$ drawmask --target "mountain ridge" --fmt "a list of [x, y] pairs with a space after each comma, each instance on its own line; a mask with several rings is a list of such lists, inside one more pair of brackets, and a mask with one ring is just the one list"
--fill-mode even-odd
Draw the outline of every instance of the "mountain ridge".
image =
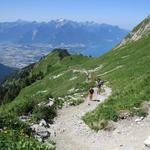
[[137, 41], [138, 40], [145, 36], [149, 36], [150, 32], [150, 15], [148, 16], [140, 23], [128, 34], [118, 46], [122, 46], [128, 43]]
[[14, 72], [17, 70], [17, 69], [9, 67], [10, 66], [6, 66], [2, 64], [0, 64], [0, 82], [1, 82], [9, 76]]

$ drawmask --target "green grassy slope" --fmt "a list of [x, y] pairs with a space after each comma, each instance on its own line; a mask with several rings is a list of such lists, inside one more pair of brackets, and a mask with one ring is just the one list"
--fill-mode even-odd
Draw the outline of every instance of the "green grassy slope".
[[[66, 57], [60, 58], [62, 53], [64, 52], [61, 51], [55, 51], [43, 58], [37, 63], [32, 66], [29, 71], [28, 75], [29, 77], [40, 73], [41, 71], [43, 77], [38, 80], [36, 80], [32, 83], [27, 86], [23, 87], [15, 99], [11, 102], [2, 105], [0, 110], [4, 111], [8, 111], [16, 114], [20, 114], [28, 113], [29, 109], [33, 109], [34, 105], [36, 106], [39, 102], [44, 101], [49, 99], [47, 98], [52, 96], [56, 98], [60, 97], [64, 97], [68, 94], [70, 89], [75, 88], [73, 89], [78, 89], [78, 92], [82, 92], [86, 91], [88, 87], [88, 83], [85, 83], [86, 75], [87, 74], [77, 72], [73, 72], [73, 70], [79, 70], [85, 68], [92, 68], [88, 65], [91, 60], [94, 60], [94, 58], [90, 58], [80, 55], [71, 55], [73, 56], [66, 55]], [[21, 80], [22, 83], [22, 78], [18, 80], [18, 78], [14, 80], [13, 81], [13, 83], [14, 81], [16, 85], [19, 85]], [[8, 83], [12, 81], [13, 80], [11, 80], [6, 84], [10, 85]], [[74, 81], [70, 79], [75, 78]], [[76, 93], [75, 90], [74, 93]]]
[[[64, 97], [70, 95], [74, 97], [74, 93], [78, 93], [79, 96], [77, 100], [72, 102], [72, 104], [77, 104], [82, 102], [83, 97], [80, 96], [80, 93], [83, 94], [88, 87], [88, 83], [84, 83], [87, 76], [83, 73], [73, 72], [74, 69], [79, 70], [83, 68], [87, 62], [95, 58], [90, 58], [83, 56], [79, 55], [75, 55], [71, 56], [62, 50], [55, 50], [50, 54], [42, 59], [37, 63], [30, 66], [26, 68], [21, 71], [15, 76], [6, 81], [0, 88], [0, 96], [3, 98], [3, 93], [5, 93], [4, 99], [0, 99], [2, 102], [0, 108], [0, 129], [3, 129], [0, 139], [4, 138], [3, 139], [3, 143], [0, 143], [0, 149], [4, 146], [6, 147], [4, 150], [8, 148], [3, 144], [8, 143], [8, 147], [12, 147], [17, 146], [22, 150], [22, 145], [26, 145], [24, 149], [26, 149], [26, 146], [30, 148], [30, 149], [34, 149], [34, 145], [37, 145], [36, 149], [46, 149], [45, 145], [42, 145], [28, 135], [30, 133], [23, 132], [28, 129], [18, 120], [18, 116], [28, 114], [29, 112], [32, 113], [32, 119], [31, 117], [32, 122], [38, 121], [43, 118], [47, 121], [51, 122], [56, 115], [56, 111], [58, 107], [61, 107], [63, 102], [68, 100], [72, 101], [68, 97]], [[55, 97], [54, 107], [48, 108], [38, 107], [38, 104], [43, 101], [47, 101], [49, 97]], [[11, 142], [10, 134], [17, 138]], [[25, 135], [28, 138], [24, 138]], [[49, 150], [52, 148], [46, 148]], [[70, 91], [70, 89], [74, 89]], [[61, 97], [61, 99], [58, 98]]]
[[[98, 63], [103, 65], [103, 68], [98, 72], [97, 72], [95, 76], [98, 76], [108, 81], [113, 90], [113, 93], [111, 97], [105, 103], [101, 105], [95, 110], [91, 112], [86, 114], [83, 118], [86, 123], [92, 128], [97, 130], [101, 128], [101, 123], [102, 123], [106, 120], [112, 120], [117, 121], [120, 110], [130, 110], [132, 114], [140, 115], [144, 115], [146, 114], [146, 110], [142, 107], [142, 102], [150, 100], [150, 68], [149, 70], [150, 64], [150, 37], [145, 37], [135, 42], [129, 43], [121, 47], [113, 49], [113, 50], [99, 58]], [[140, 109], [134, 109], [136, 108], [134, 107], [138, 108]]]

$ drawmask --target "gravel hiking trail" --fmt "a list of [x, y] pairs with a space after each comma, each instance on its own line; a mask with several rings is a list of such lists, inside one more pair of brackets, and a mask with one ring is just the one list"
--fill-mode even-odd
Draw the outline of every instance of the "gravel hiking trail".
[[[53, 125], [51, 126], [51, 130], [55, 132], [53, 135], [53, 140], [56, 141], [57, 146], [56, 147], [57, 150], [92, 150], [97, 149], [97, 144], [93, 142], [95, 141], [92, 135], [96, 134], [95, 133], [95, 131], [93, 131], [82, 121], [81, 117], [85, 115], [85, 113], [86, 113], [95, 109], [96, 107], [110, 96], [112, 91], [111, 90], [110, 88], [104, 86], [105, 92], [104, 91], [101, 95], [97, 94], [97, 88], [94, 88], [94, 92], [93, 99], [92, 101], [89, 101], [89, 97], [86, 98], [84, 103], [81, 104], [77, 106], [73, 106], [63, 107], [62, 109], [58, 111], [58, 115], [55, 120]], [[87, 104], [89, 103], [90, 105]]]
[[54, 123], [50, 128], [51, 134], [51, 139], [55, 141], [56, 143], [56, 150], [149, 150], [149, 148], [145, 147], [144, 142], [144, 141], [150, 134], [150, 115], [138, 122], [134, 121], [138, 119], [138, 117], [136, 116], [125, 120], [121, 120], [117, 122], [113, 122], [116, 129], [112, 131], [107, 131], [101, 130], [97, 132], [96, 132], [92, 130], [82, 121], [81, 117], [85, 115], [85, 113], [89, 112], [96, 108], [99, 104], [103, 102], [110, 96], [112, 92], [110, 88], [104, 86], [105, 92], [101, 93], [101, 95], [97, 95], [97, 88], [94, 88], [95, 93], [93, 99], [93, 101], [90, 101], [90, 105], [88, 105], [88, 98], [85, 99], [85, 102], [77, 106], [71, 106], [65, 107], [65, 106], [60, 110], [58, 112], [58, 116], [55, 118]]

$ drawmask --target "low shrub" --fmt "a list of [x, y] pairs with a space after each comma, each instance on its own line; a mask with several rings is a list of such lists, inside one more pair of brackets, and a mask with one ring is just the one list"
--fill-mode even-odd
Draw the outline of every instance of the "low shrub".
[[52, 123], [53, 121], [53, 119], [57, 114], [55, 106], [48, 107], [42, 106], [37, 106], [33, 112], [33, 114], [34, 120], [38, 121], [42, 119], [46, 120], [47, 122]]
[[1, 132], [0, 137], [0, 149], [3, 150], [53, 150], [56, 148], [50, 144], [51, 145], [46, 145], [42, 143], [39, 142], [31, 137], [27, 137], [23, 135], [19, 134], [18, 133], [18, 132], [11, 130], [7, 131]]

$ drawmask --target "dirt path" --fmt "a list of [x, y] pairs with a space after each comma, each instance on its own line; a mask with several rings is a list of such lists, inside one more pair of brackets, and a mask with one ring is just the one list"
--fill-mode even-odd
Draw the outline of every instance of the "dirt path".
[[[87, 125], [85, 125], [81, 118], [85, 113], [97, 108], [95, 107], [109, 97], [108, 96], [111, 94], [111, 89], [109, 88], [105, 88], [105, 92], [101, 95], [98, 95], [97, 92], [97, 88], [94, 88], [95, 93], [92, 99], [97, 101], [90, 101], [90, 105], [88, 105], [88, 97], [85, 102], [77, 106], [71, 106], [67, 108], [66, 107], [61, 109], [58, 113], [58, 117], [55, 120], [55, 122], [51, 130], [55, 131], [56, 133], [56, 137], [53, 137], [57, 144], [57, 150], [92, 150], [95, 146], [94, 141], [90, 139], [92, 138], [89, 136], [95, 132], [93, 131], [91, 131]], [[88, 143], [87, 145], [86, 147], [86, 143]]]
[[[57, 143], [56, 150], [147, 150], [144, 145], [144, 141], [150, 134], [150, 116], [149, 116], [140, 122], [134, 122], [137, 117], [127, 120], [120, 121], [116, 123], [115, 124], [116, 130], [112, 131], [100, 131], [97, 133], [89, 128], [81, 119], [81, 118], [85, 113], [90, 111], [96, 108], [97, 106], [111, 95], [111, 89], [107, 87], [105, 87], [105, 92], [101, 95], [99, 95], [95, 94], [93, 99], [96, 100], [100, 100], [98, 101], [91, 101], [89, 106], [87, 102], [87, 101], [77, 106], [70, 106], [67, 108], [62, 108], [58, 113], [58, 117], [55, 119], [55, 123], [52, 125], [50, 130], [54, 132], [55, 133], [51, 135], [51, 138]], [[97, 91], [96, 87], [94, 90]]]

